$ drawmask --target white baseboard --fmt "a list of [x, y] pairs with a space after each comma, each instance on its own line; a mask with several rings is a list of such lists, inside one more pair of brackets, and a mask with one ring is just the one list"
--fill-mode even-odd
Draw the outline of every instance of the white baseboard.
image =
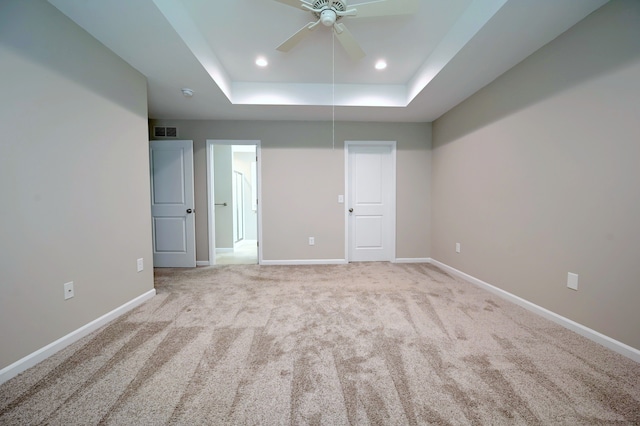
[[[346, 264], [349, 262], [345, 259], [303, 259], [301, 260], [264, 260], [259, 264], [264, 265], [318, 265], [341, 264]], [[430, 263], [432, 258], [397, 258], [391, 262], [394, 263]]]
[[429, 263], [431, 262], [431, 258], [397, 258], [392, 262], [395, 263]]
[[225, 253], [234, 252], [234, 248], [216, 248], [215, 251], [217, 253]]
[[210, 266], [210, 262], [208, 261], [196, 261], [196, 266]]
[[0, 384], [5, 382], [31, 367], [51, 356], [57, 352], [87, 335], [120, 316], [136, 307], [155, 296], [156, 290], [152, 289], [102, 316], [68, 334], [40, 349], [28, 355], [8, 366], [0, 370]]
[[471, 283], [487, 290], [528, 310], [554, 322], [589, 339], [633, 360], [640, 363], [640, 350], [632, 347], [607, 336], [574, 321], [555, 313], [515, 295], [476, 278], [431, 258], [431, 263], [450, 273], [459, 277]]
[[322, 265], [343, 264], [347, 264], [346, 259], [304, 259], [300, 260], [262, 260], [259, 265]]

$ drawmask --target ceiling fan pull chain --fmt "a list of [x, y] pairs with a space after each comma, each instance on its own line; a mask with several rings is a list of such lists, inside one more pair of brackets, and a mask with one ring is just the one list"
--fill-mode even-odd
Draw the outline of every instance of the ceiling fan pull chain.
[[333, 31], [331, 31], [332, 41], [332, 149], [335, 150], [335, 39], [336, 37]]

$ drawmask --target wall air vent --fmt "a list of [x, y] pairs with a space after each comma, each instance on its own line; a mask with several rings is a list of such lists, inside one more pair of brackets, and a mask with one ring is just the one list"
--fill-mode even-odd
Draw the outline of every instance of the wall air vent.
[[177, 136], [177, 127], [159, 126], [155, 126], [154, 129], [154, 137], [159, 137], [176, 138]]

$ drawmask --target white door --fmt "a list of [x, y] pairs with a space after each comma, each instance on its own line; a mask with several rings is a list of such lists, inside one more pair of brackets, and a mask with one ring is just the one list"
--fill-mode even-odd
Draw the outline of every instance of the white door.
[[150, 148], [152, 232], [153, 238], [153, 258], [155, 267], [195, 267], [195, 224], [193, 170], [193, 149], [191, 140], [177, 141], [150, 141]]
[[393, 261], [395, 256], [395, 142], [346, 142], [347, 156], [347, 205], [348, 247], [349, 261]]

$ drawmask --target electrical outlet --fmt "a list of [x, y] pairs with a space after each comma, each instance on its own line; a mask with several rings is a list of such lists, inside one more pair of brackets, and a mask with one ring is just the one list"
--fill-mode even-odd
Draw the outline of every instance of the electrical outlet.
[[578, 274], [573, 273], [569, 272], [568, 274], [567, 283], [567, 287], [573, 290], [578, 290]]
[[460, 243], [456, 243], [455, 248], [456, 253], [460, 253], [461, 251], [461, 245]]
[[143, 258], [139, 258], [138, 260], [137, 258], [137, 272], [140, 272], [144, 270]]
[[71, 298], [74, 297], [74, 284], [73, 282], [69, 282], [64, 284], [64, 299], [66, 300]]
[[311, 246], [315, 245], [315, 238], [313, 237], [309, 237], [308, 244]]

